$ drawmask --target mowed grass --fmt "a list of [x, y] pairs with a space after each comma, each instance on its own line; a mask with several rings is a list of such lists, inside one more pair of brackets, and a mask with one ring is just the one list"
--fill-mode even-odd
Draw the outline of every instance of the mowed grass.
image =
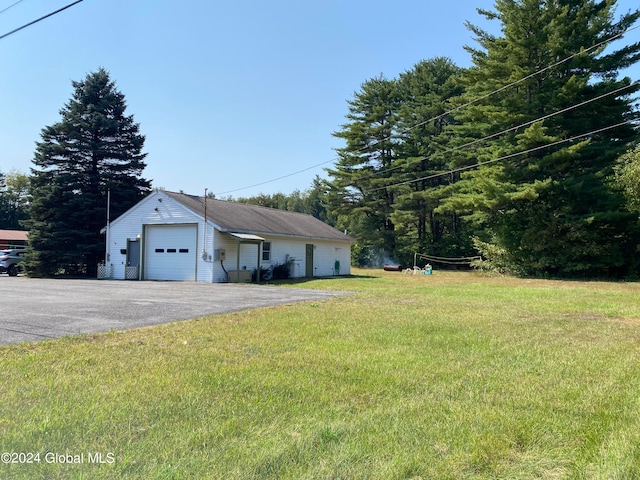
[[[351, 278], [313, 280], [293, 286], [354, 291], [355, 295], [204, 318], [157, 327], [0, 348], [0, 452], [40, 452], [40, 462], [0, 464], [0, 479], [575, 479], [640, 479], [640, 283], [566, 282], [484, 277], [474, 273], [437, 271], [431, 276], [357, 269]], [[51, 462], [46, 453], [82, 455], [81, 464]], [[88, 461], [87, 454], [103, 453], [103, 464]]]

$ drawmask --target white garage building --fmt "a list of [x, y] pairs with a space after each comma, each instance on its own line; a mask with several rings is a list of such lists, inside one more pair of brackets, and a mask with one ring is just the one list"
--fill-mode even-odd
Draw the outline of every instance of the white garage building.
[[250, 281], [254, 272], [287, 264], [292, 278], [350, 274], [350, 259], [352, 238], [310, 215], [160, 190], [156, 190], [107, 226], [102, 231], [107, 237], [106, 259], [103, 276], [117, 279], [174, 280], [207, 282]]

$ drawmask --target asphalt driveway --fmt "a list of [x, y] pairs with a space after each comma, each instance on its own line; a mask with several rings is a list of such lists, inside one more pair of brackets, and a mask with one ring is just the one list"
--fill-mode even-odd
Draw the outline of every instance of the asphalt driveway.
[[321, 300], [346, 293], [337, 291], [325, 291], [245, 284], [208, 284], [189, 282], [150, 282], [95, 280], [37, 279], [0, 275], [0, 345], [13, 344], [26, 341], [38, 341], [76, 334], [105, 332], [111, 330], [121, 330], [195, 318], [208, 315], [304, 301]]

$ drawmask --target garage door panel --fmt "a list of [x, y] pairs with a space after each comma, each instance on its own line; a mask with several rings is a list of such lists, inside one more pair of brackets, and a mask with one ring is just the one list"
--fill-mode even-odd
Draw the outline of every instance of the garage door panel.
[[192, 281], [196, 279], [197, 239], [197, 225], [150, 225], [146, 227], [145, 240], [145, 257], [144, 278], [150, 280], [184, 280]]

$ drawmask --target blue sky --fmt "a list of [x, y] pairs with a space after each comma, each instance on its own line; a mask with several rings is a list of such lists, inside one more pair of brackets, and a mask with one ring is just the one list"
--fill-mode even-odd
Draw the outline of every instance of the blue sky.
[[[463, 45], [474, 45], [471, 33], [464, 26], [465, 20], [487, 27], [475, 8], [492, 8], [493, 0], [432, 2], [423, 0], [327, 0], [311, 2], [289, 0], [255, 1], [87, 0], [0, 41], [0, 171], [29, 172], [34, 149], [42, 128], [60, 120], [59, 110], [72, 96], [71, 80], [80, 80], [100, 67], [106, 68], [127, 100], [128, 114], [133, 114], [146, 138], [147, 166], [143, 176], [153, 181], [153, 186], [200, 195], [206, 188], [220, 196], [245, 196], [308, 189], [315, 175], [326, 176], [323, 167], [329, 166], [342, 142], [331, 135], [344, 122], [348, 102], [364, 81], [381, 74], [393, 79], [422, 60], [445, 55], [464, 68], [471, 63]], [[0, 15], [0, 35], [69, 4], [73, 0], [23, 0]], [[640, 28], [616, 44], [617, 48], [640, 40]], [[637, 7], [637, 0], [619, 0], [618, 13]], [[625, 73], [635, 80], [640, 79], [640, 65]], [[1, 11], [18, 0], [0, 0]], [[270, 181], [304, 169], [308, 170], [277, 181]]]

